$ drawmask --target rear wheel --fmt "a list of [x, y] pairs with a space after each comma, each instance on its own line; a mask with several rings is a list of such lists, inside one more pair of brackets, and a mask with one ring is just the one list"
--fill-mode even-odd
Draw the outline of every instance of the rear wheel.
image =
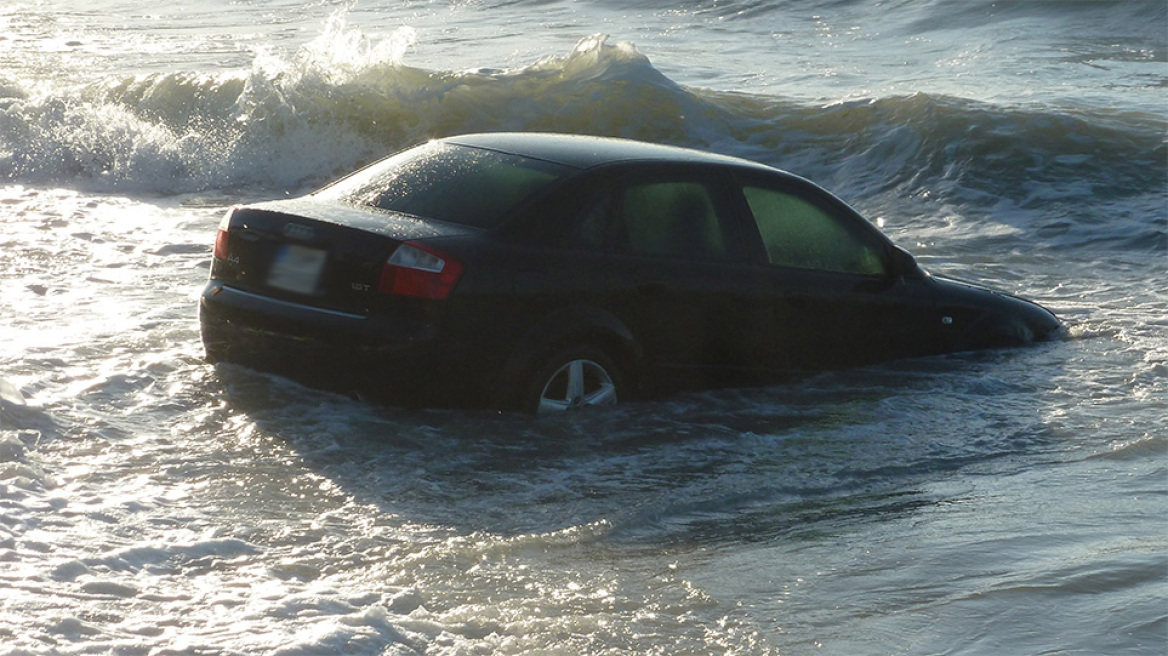
[[524, 410], [538, 414], [560, 412], [594, 406], [615, 405], [624, 394], [624, 381], [621, 373], [613, 361], [602, 351], [589, 347], [574, 347], [558, 353], [536, 368], [527, 385], [521, 403]]

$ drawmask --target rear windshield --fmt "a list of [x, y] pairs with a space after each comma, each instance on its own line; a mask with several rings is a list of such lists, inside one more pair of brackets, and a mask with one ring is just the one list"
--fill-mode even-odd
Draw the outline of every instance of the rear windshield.
[[547, 188], [573, 171], [570, 167], [541, 160], [475, 148], [442, 143], [430, 143], [400, 153], [360, 171], [318, 192], [318, 198], [393, 211], [475, 227], [490, 228], [500, 223], [520, 203]]

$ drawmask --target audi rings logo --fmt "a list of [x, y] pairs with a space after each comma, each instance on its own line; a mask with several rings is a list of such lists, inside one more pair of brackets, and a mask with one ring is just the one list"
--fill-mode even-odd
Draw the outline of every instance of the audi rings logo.
[[294, 223], [287, 223], [283, 228], [283, 234], [288, 237], [303, 240], [310, 240], [315, 236], [315, 232], [311, 227]]

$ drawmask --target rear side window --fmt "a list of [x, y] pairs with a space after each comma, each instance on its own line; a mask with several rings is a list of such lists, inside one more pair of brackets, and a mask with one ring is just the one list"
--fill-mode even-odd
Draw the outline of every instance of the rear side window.
[[716, 212], [714, 203], [706, 186], [693, 182], [661, 182], [629, 186], [624, 192], [620, 215], [628, 250], [634, 254], [680, 257], [690, 259], [721, 259], [728, 255], [728, 239]]
[[585, 195], [577, 196], [570, 220], [558, 244], [570, 249], [601, 250], [643, 256], [691, 260], [744, 260], [745, 256], [736, 226], [728, 221], [730, 202], [729, 187], [715, 175], [681, 172], [675, 177], [659, 173], [648, 175], [617, 170]]
[[561, 244], [570, 248], [606, 249], [629, 254], [696, 260], [724, 260], [742, 256], [736, 235], [725, 223], [716, 192], [706, 183], [689, 180], [657, 181], [617, 182], [603, 188], [580, 208], [574, 225], [565, 234]]
[[886, 272], [880, 246], [872, 238], [852, 225], [850, 220], [800, 195], [770, 188], [746, 186], [743, 190], [765, 246], [769, 263], [776, 266], [880, 276]]
[[431, 143], [406, 151], [356, 173], [319, 192], [316, 196], [329, 200], [393, 211], [474, 227], [489, 228], [501, 223], [515, 207], [574, 171], [570, 166], [488, 150], [441, 143]]

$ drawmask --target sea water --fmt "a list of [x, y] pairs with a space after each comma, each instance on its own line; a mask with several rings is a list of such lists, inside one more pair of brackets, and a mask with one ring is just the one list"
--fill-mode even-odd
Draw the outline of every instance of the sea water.
[[[0, 654], [1164, 654], [1168, 644], [1168, 7], [1162, 1], [952, 0], [718, 0], [624, 3], [596, 0], [134, 2], [130, 0], [14, 0], [0, 11]], [[435, 136], [494, 130], [546, 130], [639, 138], [748, 157], [801, 174], [837, 192], [934, 271], [981, 281], [1044, 302], [1068, 322], [1068, 339], [1031, 348], [921, 359], [811, 377], [785, 386], [692, 394], [573, 416], [544, 418], [375, 406], [234, 366], [204, 364], [195, 313], [217, 222], [231, 204], [299, 195], [368, 161]]]

